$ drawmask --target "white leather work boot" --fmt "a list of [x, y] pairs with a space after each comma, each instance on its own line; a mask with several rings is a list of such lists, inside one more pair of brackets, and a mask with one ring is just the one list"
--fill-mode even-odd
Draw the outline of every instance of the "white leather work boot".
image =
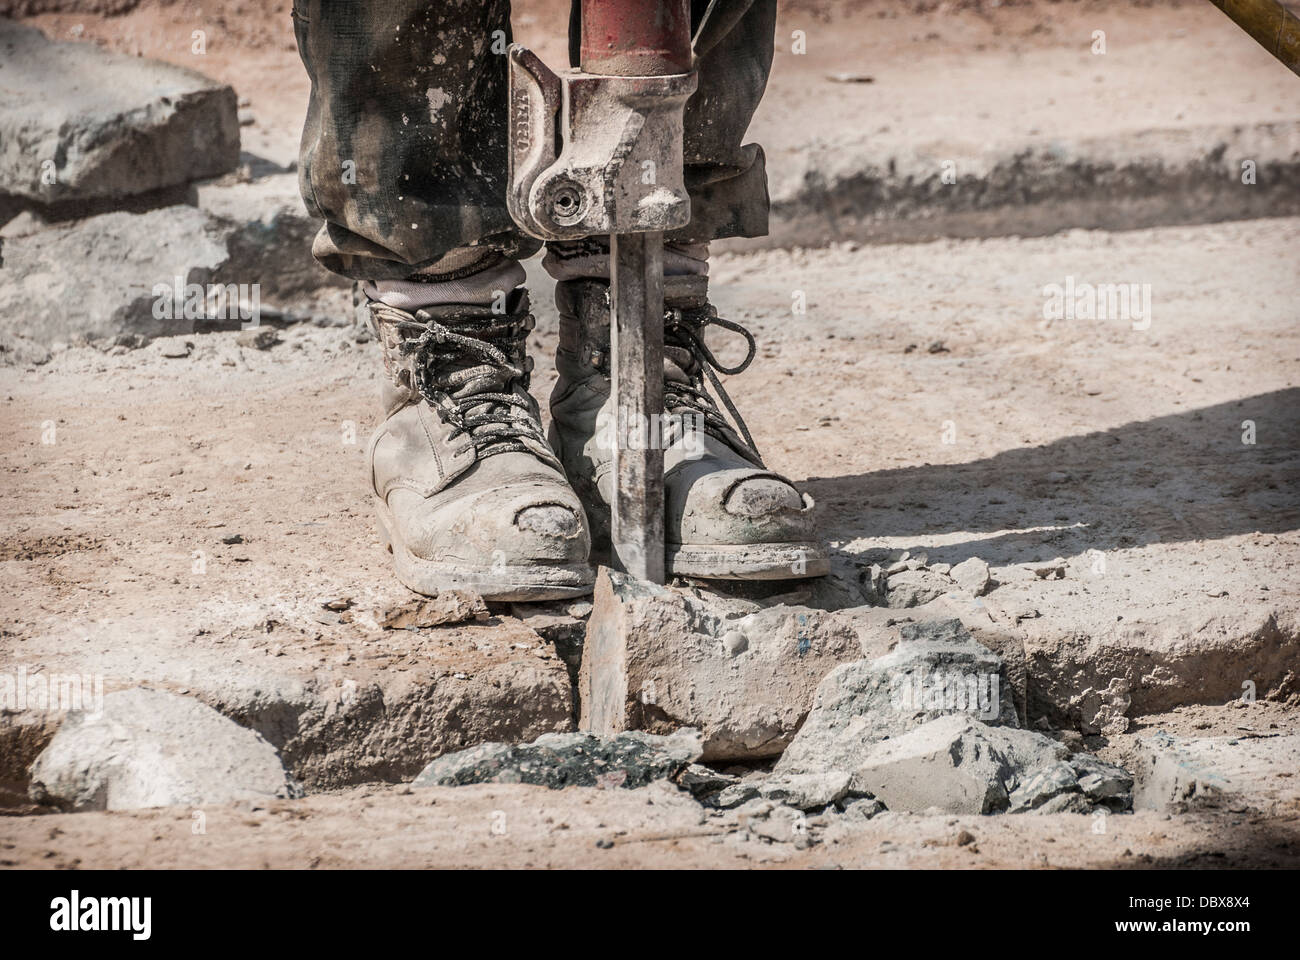
[[[798, 492], [790, 481], [766, 469], [743, 423], [714, 372], [740, 373], [753, 361], [754, 339], [741, 325], [719, 318], [707, 299], [706, 276], [669, 276], [665, 278], [665, 339], [664, 394], [667, 417], [662, 429], [664, 447], [666, 571], [670, 576], [734, 580], [803, 578], [824, 575], [830, 567], [826, 547], [816, 538], [813, 499]], [[610, 309], [608, 280], [580, 279], [558, 282], [556, 300], [560, 315], [560, 344], [556, 362], [559, 378], [549, 401], [552, 415], [551, 443], [585, 506], [598, 550], [608, 550], [610, 504], [613, 496], [612, 447], [614, 437], [610, 375]], [[723, 367], [704, 343], [705, 330], [712, 324], [744, 336], [751, 346], [747, 359], [735, 368]], [[735, 424], [735, 428], [721, 415], [709, 390], [723, 401]]]
[[393, 554], [398, 578], [413, 591], [430, 595], [449, 588], [470, 588], [489, 600], [525, 601], [573, 597], [590, 593], [594, 575], [589, 565], [590, 538], [582, 507], [541, 431], [538, 406], [527, 390], [532, 362], [526, 355], [526, 339], [533, 326], [526, 289], [516, 288], [505, 300], [503, 313], [481, 305], [440, 305], [408, 312], [377, 301], [369, 303], [370, 318], [382, 344], [387, 378], [382, 390], [385, 418], [370, 442], [368, 458], [381, 538]]

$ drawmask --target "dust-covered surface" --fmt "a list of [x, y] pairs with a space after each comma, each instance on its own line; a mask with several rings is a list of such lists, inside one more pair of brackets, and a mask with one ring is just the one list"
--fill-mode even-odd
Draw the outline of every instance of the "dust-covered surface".
[[[113, 814], [87, 813], [0, 819], [0, 866], [52, 868], [426, 868], [494, 867], [509, 868], [775, 868], [1192, 869], [1300, 867], [1300, 798], [1291, 771], [1274, 769], [1270, 778], [1285, 799], [1272, 806], [1252, 796], [1176, 813], [1149, 811], [1107, 816], [1059, 815], [947, 816], [881, 813], [862, 821], [834, 813], [807, 816], [801, 829], [812, 841], [797, 844], [766, 839], [733, 811], [706, 810], [674, 787], [661, 783], [634, 790], [489, 784], [455, 787], [366, 786], [289, 801], [249, 802], [209, 808], [171, 808]], [[1245, 716], [1256, 726], [1277, 722], [1297, 731], [1296, 713], [1261, 704], [1257, 713], [1226, 707], [1181, 711], [1158, 719], [1165, 729], [1202, 733], [1209, 728], [1234, 729]]]
[[[1295, 385], [1297, 275], [1286, 268], [1300, 222], [1274, 220], [1126, 233], [728, 256], [717, 261], [713, 285], [723, 314], [753, 325], [763, 345], [759, 363], [731, 384], [770, 464], [806, 486], [825, 508], [824, 529], [846, 562], [909, 549], [934, 566], [977, 556], [990, 563], [994, 585], [981, 599], [994, 626], [1020, 636], [1028, 654], [1089, 662], [1087, 652], [1148, 647], [1159, 660], [1135, 664], [1129, 731], [1099, 741], [1121, 762], [1125, 742], [1177, 703], [1220, 703], [1239, 695], [1261, 665], [1274, 671], [1258, 697], [1295, 698]], [[136, 351], [68, 348], [40, 367], [5, 369], [6, 579], [12, 597], [4, 622], [9, 665], [105, 675], [109, 689], [142, 681], [229, 707], [261, 676], [298, 679], [317, 693], [405, 684], [419, 704], [457, 697], [479, 739], [524, 740], [571, 724], [566, 675], [553, 647], [508, 613], [415, 631], [381, 629], [382, 609], [403, 601], [372, 530], [363, 475], [363, 444], [375, 417], [377, 350], [348, 329], [293, 326], [268, 350], [237, 346], [238, 333], [190, 336], [188, 353], [161, 341]], [[1039, 825], [966, 824], [986, 852], [1003, 836], [1009, 863], [1054, 836], [1047, 863], [1120, 863], [1125, 848], [1156, 863], [1227, 862], [1203, 851], [1211, 838], [1245, 857], [1285, 857], [1296, 812], [1293, 792], [1258, 823], [1112, 816], [1105, 841]], [[383, 844], [346, 856], [322, 838], [372, 822], [415, 823], [432, 814], [414, 799], [384, 789], [369, 799], [354, 791], [290, 802], [286, 813], [231, 814], [229, 863], [380, 863]], [[505, 854], [489, 833], [453, 853], [435, 839], [395, 863], [585, 863], [674, 856], [780, 860], [785, 854], [700, 837], [593, 848], [615, 817], [593, 812], [589, 843], [542, 834]], [[429, 741], [403, 755], [397, 741], [431, 727], [416, 714], [413, 727], [381, 728], [358, 744], [322, 713], [318, 735], [285, 760], [313, 773], [318, 790], [350, 779], [410, 779], [434, 742], [456, 749], [474, 738]], [[1043, 286], [1066, 276], [1136, 278], [1152, 284], [1150, 329], [1134, 331], [1132, 321], [1043, 321]], [[884, 827], [872, 819], [840, 863], [985, 863], [967, 850], [922, 845], [948, 834], [944, 823], [892, 814]], [[600, 809], [610, 798], [504, 789], [445, 801], [470, 819], [504, 808], [548, 831], [539, 809]], [[57, 825], [69, 838], [103, 823], [104, 839], [64, 858], [116, 857], [127, 833], [99, 814], [5, 822], [28, 845]], [[169, 851], [155, 862], [199, 863], [206, 849], [190, 840], [188, 812], [129, 815]], [[538, 395], [546, 395], [554, 316], [545, 310], [535, 336]], [[694, 810], [646, 832], [706, 832]], [[917, 835], [909, 860], [877, 849], [899, 833]], [[1281, 731], [1294, 731], [1295, 710], [1258, 702]], [[285, 842], [234, 840], [259, 821]], [[320, 827], [320, 848], [305, 857], [295, 831]], [[1053, 699], [1050, 684], [1031, 691], [1029, 721]], [[1234, 710], [1225, 716], [1268, 736], [1278, 732]], [[791, 290], [807, 292], [807, 314], [790, 315]], [[1033, 569], [1059, 557], [1062, 573], [1043, 580]], [[833, 856], [825, 843], [797, 855], [800, 862]], [[1177, 676], [1183, 652], [1206, 655]], [[45, 856], [22, 844], [15, 863]], [[1254, 421], [1254, 444], [1243, 443], [1244, 421]]]
[[[767, 145], [781, 249], [717, 253], [710, 288], [720, 313], [753, 329], [761, 347], [752, 369], [727, 383], [769, 464], [815, 497], [834, 556], [833, 577], [784, 596], [794, 613], [871, 606], [891, 627], [956, 616], [1003, 660], [1021, 724], [1134, 773], [1136, 813], [967, 816], [898, 813], [861, 798], [803, 810], [759, 799], [717, 810], [664, 781], [636, 790], [494, 784], [409, 788], [432, 758], [487, 742], [521, 744], [575, 729], [577, 660], [589, 604], [500, 605], [448, 594], [423, 603], [395, 582], [373, 527], [364, 448], [378, 417], [379, 347], [354, 323], [347, 291], [323, 282], [305, 255], [311, 229], [293, 198], [293, 168], [307, 85], [292, 44], [288, 5], [33, 2], [15, 6], [52, 35], [190, 66], [233, 86], [240, 97], [241, 171], [191, 194], [203, 213], [229, 218], [215, 255], [240, 281], [260, 276], [272, 328], [86, 343], [78, 330], [2, 345], [0, 438], [7, 493], [0, 507], [0, 680], [84, 676], [107, 692], [140, 686], [198, 700], [269, 742], [305, 798], [64, 815], [29, 800], [29, 768], [60, 727], [60, 711], [3, 709], [0, 721], [0, 866], [51, 867], [619, 866], [1300, 867], [1300, 551], [1299, 223], [1276, 179], [1299, 160], [1293, 78], [1206, 4], [1031, 4], [784, 4], [772, 85], [751, 134]], [[534, 391], [546, 409], [557, 334], [550, 282], [532, 262]], [[516, 3], [516, 35], [558, 64], [565, 2]], [[763, 760], [700, 777], [753, 786], [772, 774]], [[6, 235], [48, 252], [39, 218], [26, 214]], [[946, 235], [987, 237], [868, 247], [857, 241]], [[1259, 163], [1259, 201], [1239, 176], [1243, 160]], [[722, 336], [711, 344], [727, 362], [744, 348]], [[33, 323], [36, 309], [2, 319], [8, 331]], [[958, 175], [951, 187], [931, 178], [950, 159]], [[67, 290], [106, 290], [74, 273]], [[811, 57], [788, 49], [803, 30]]]

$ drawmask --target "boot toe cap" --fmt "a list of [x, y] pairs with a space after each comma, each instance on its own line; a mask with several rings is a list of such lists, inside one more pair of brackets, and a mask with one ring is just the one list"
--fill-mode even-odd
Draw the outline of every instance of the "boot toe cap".
[[695, 477], [688, 484], [668, 484], [670, 533], [677, 528], [682, 543], [747, 544], [805, 541], [813, 537], [813, 504], [783, 478], [751, 468], [719, 470]]
[[588, 558], [590, 540], [581, 506], [566, 488], [546, 483], [517, 484], [513, 488], [482, 491], [445, 504], [428, 501], [411, 504], [408, 511], [390, 497], [390, 506], [402, 519], [407, 544], [414, 554], [430, 560], [458, 561], [473, 565], [506, 565], [548, 563], [584, 563]]

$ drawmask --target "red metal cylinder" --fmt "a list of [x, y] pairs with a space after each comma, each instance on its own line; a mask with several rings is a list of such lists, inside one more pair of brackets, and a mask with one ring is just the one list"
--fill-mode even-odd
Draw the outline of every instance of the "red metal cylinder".
[[691, 39], [690, 0], [581, 0], [581, 69], [588, 73], [628, 77], [684, 74], [691, 70]]

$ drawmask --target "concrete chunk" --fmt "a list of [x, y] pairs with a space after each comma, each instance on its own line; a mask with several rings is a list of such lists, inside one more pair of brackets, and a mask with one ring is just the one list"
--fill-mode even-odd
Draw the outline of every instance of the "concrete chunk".
[[[139, 214], [115, 212], [46, 230], [4, 243], [4, 268], [0, 283], [0, 315], [3, 332], [39, 342], [80, 337], [96, 339], [131, 333], [152, 337], [195, 332], [195, 310], [186, 311], [189, 283], [204, 287], [193, 307], [199, 307], [208, 285], [227, 261], [226, 231], [222, 224], [192, 207], [177, 205]], [[167, 289], [167, 298], [160, 303], [156, 290]], [[230, 326], [241, 326], [237, 313]], [[178, 280], [182, 291], [179, 297], [174, 293]]]
[[775, 767], [777, 773], [803, 773], [855, 768], [875, 742], [901, 735], [936, 717], [951, 713], [965, 714], [994, 724], [1019, 725], [1010, 696], [1003, 696], [1005, 683], [1001, 658], [974, 640], [958, 620], [943, 620], [903, 626], [902, 639], [891, 653], [874, 660], [861, 660], [835, 668], [818, 686], [813, 706], [804, 724]]
[[123, 198], [220, 175], [237, 166], [240, 146], [236, 99], [233, 89], [191, 70], [156, 61], [116, 54], [90, 44], [51, 41], [35, 29], [0, 19], [0, 191], [44, 203], [105, 198]]
[[298, 796], [301, 790], [286, 775], [276, 749], [260, 735], [237, 724], [197, 700], [160, 691], [139, 688], [106, 694], [101, 711], [71, 713], [50, 743], [32, 766], [30, 793], [34, 801], [74, 810], [122, 810], [164, 806], [217, 804], [240, 800]]
[[1033, 778], [1044, 769], [1056, 767], [1068, 752], [1062, 744], [1032, 731], [990, 726], [966, 716], [953, 714], [936, 718], [900, 737], [877, 743], [852, 771], [851, 791], [876, 796], [889, 810], [919, 812], [933, 808], [952, 814], [996, 813], [1009, 807], [1013, 791], [1026, 784], [1026, 797], [1046, 793], [1044, 800], [1062, 791], [1034, 787]]
[[1010, 794], [1010, 812], [1016, 813], [1032, 811], [1041, 808], [1062, 795], [1080, 792], [1079, 784], [1074, 771], [1070, 764], [1065, 762], [1058, 762], [1035, 772]]
[[818, 683], [835, 666], [887, 650], [895, 633], [885, 627], [887, 611], [859, 608], [830, 612], [795, 606], [739, 607], [728, 600], [639, 582], [610, 571], [602, 571], [597, 581], [579, 678], [580, 728], [604, 735], [635, 728], [663, 734], [687, 725], [702, 730], [705, 761], [773, 757], [788, 745], [807, 713]]
[[850, 775], [842, 770], [820, 774], [801, 774], [773, 777], [758, 784], [758, 793], [762, 798], [782, 803], [801, 810], [807, 810], [823, 807], [841, 800], [849, 793]]

